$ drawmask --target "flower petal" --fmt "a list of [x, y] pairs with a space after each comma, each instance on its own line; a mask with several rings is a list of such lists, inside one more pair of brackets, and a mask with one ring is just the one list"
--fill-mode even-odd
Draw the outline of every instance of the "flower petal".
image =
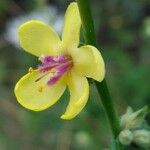
[[98, 81], [102, 81], [104, 79], [105, 73], [105, 67], [103, 59], [101, 55], [101, 54], [96, 47], [88, 45], [87, 45], [79, 48], [75, 49], [71, 51], [70, 50], [70, 55], [72, 56], [74, 64], [74, 69], [77, 74], [88, 77], [92, 78]]
[[79, 12], [77, 4], [74, 2], [70, 4], [67, 9], [65, 16], [64, 30], [63, 31], [62, 38], [63, 46], [67, 48], [77, 47], [79, 43], [80, 33], [81, 21]]
[[22, 48], [26, 51], [34, 55], [39, 56], [42, 54], [55, 54], [58, 48], [59, 43], [60, 45], [60, 41], [59, 37], [55, 31], [50, 27], [46, 24], [42, 22], [34, 20], [30, 21], [29, 21], [20, 26], [18, 31], [19, 35], [20, 43]]
[[53, 85], [47, 85], [47, 82], [50, 77], [50, 75], [47, 75], [39, 80], [38, 79], [43, 75], [37, 71], [33, 71], [31, 72], [30, 72], [21, 78], [18, 82], [15, 87], [15, 94], [19, 103], [26, 108], [32, 110], [36, 111], [40, 111], [46, 109], [51, 106], [58, 101], [60, 97], [63, 93], [65, 89], [63, 79], [59, 81]]
[[60, 117], [63, 119], [64, 119], [68, 120], [73, 118], [80, 113], [80, 112], [86, 104], [88, 99], [89, 93], [89, 85], [87, 79], [85, 77], [81, 77], [76, 75], [73, 73], [69, 75], [71, 76], [69, 77], [68, 78], [68, 85], [70, 93], [70, 101], [67, 107], [66, 112]]

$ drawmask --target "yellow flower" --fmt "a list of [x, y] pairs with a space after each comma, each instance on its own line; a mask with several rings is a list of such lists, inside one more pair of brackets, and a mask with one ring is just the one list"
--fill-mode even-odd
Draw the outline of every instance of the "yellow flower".
[[65, 20], [63, 32], [61, 40], [55, 31], [50, 27], [46, 24], [39, 21], [33, 20], [29, 21], [25, 23], [19, 27], [19, 36], [21, 47], [26, 51], [38, 57], [42, 64], [36, 69], [29, 69], [29, 72], [19, 80], [15, 87], [15, 94], [19, 103], [28, 109], [36, 111], [40, 111], [48, 108], [57, 102], [63, 93], [67, 86], [70, 92], [70, 99], [69, 103], [65, 112], [61, 117], [63, 119], [71, 119], [75, 117], [83, 108], [87, 102], [89, 95], [89, 85], [86, 77], [92, 78], [98, 81], [102, 81], [104, 77], [105, 73], [104, 61], [100, 53], [96, 47], [89, 45], [78, 47], [79, 43], [81, 22], [80, 16], [77, 4], [73, 2], [68, 6], [65, 16]]

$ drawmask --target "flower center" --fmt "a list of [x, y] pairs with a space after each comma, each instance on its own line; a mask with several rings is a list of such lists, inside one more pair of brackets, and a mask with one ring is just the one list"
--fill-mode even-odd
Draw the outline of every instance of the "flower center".
[[71, 57], [67, 55], [52, 56], [43, 55], [40, 59], [42, 63], [38, 68], [39, 72], [44, 73], [40, 78], [35, 81], [38, 81], [39, 80], [50, 73], [52, 74], [52, 75], [48, 81], [47, 83], [48, 85], [52, 85], [56, 83], [62, 76], [72, 68], [73, 64], [72, 58]]

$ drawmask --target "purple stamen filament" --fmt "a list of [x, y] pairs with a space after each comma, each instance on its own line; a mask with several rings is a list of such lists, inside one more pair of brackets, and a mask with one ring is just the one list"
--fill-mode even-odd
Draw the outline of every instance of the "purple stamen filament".
[[52, 85], [56, 83], [62, 76], [63, 75], [71, 69], [73, 65], [72, 58], [70, 56], [66, 55], [62, 55], [58, 56], [42, 56], [41, 59], [42, 64], [38, 67], [39, 72], [44, 73], [46, 73], [34, 81], [37, 82], [41, 79], [45, 77], [47, 75], [51, 73], [53, 73], [52, 78], [51, 76], [47, 83], [48, 85]]

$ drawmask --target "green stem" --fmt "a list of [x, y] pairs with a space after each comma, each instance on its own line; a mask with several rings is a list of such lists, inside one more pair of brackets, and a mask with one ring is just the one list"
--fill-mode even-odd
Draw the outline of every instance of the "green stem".
[[102, 102], [103, 105], [107, 114], [108, 118], [112, 131], [114, 138], [118, 138], [117, 137], [120, 132], [120, 128], [119, 119], [114, 108], [114, 107], [111, 97], [109, 93], [109, 91], [107, 87], [107, 84], [105, 80], [101, 81], [103, 82], [96, 82], [96, 86], [101, 98]]
[[[95, 82], [97, 89], [102, 101], [104, 107], [110, 124], [114, 138], [115, 139], [116, 139], [120, 131], [120, 128], [119, 119], [115, 111], [115, 110], [110, 94], [105, 80], [101, 81], [103, 82]], [[96, 47], [97, 47], [96, 37], [94, 27], [93, 21], [90, 9], [89, 1], [87, 0], [77, 0], [77, 2], [79, 9], [82, 22], [83, 31], [84, 33], [84, 37], [87, 45], [88, 44], [92, 45]]]

